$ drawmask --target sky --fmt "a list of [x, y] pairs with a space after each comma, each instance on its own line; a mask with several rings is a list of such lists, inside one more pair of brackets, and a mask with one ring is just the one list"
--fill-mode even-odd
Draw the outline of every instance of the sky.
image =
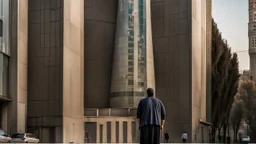
[[[248, 0], [212, 0], [212, 13], [214, 20], [217, 24], [219, 29], [222, 33], [222, 37], [226, 39], [231, 48], [232, 52], [237, 52], [239, 60], [239, 68], [242, 69], [249, 69], [249, 65], [248, 44]], [[243, 52], [238, 52], [240, 51], [245, 51]]]

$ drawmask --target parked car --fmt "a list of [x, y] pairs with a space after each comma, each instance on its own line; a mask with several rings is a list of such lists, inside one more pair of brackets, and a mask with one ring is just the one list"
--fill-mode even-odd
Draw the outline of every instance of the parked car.
[[11, 142], [11, 138], [2, 130], [0, 130], [0, 143], [6, 143]]
[[17, 134], [13, 134], [11, 137], [11, 143], [39, 143], [40, 141], [38, 137], [33, 134], [29, 133], [15, 133]]
[[242, 138], [242, 142], [250, 142], [250, 137], [249, 136], [245, 136]]

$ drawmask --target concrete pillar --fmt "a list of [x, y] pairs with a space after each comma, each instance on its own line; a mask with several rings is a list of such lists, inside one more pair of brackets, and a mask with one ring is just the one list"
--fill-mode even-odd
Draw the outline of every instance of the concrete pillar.
[[111, 124], [111, 143], [116, 143], [116, 121], [112, 121]]
[[123, 143], [123, 121], [119, 121], [119, 143]]
[[107, 122], [104, 122], [103, 127], [103, 143], [107, 143]]
[[100, 143], [100, 125], [97, 121], [96, 134], [96, 143]]
[[128, 120], [127, 123], [127, 141], [128, 143], [132, 143], [132, 124], [131, 120]]
[[63, 143], [70, 142], [78, 142], [83, 143], [84, 141], [84, 80], [84, 0], [64, 0], [64, 20], [63, 53]]
[[17, 31], [18, 38], [17, 39], [17, 103], [17, 128], [17, 132], [23, 133], [26, 132], [26, 126], [27, 106], [27, 66], [28, 40], [28, 0], [18, 0], [18, 4]]

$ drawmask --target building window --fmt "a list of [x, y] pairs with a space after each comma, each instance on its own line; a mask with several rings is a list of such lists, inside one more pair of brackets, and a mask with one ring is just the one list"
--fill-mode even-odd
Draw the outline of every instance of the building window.
[[135, 64], [132, 62], [128, 62], [128, 66], [133, 66]]
[[128, 59], [131, 60], [133, 60], [133, 55], [128, 55]]
[[8, 56], [4, 55], [5, 54], [0, 53], [0, 95], [3, 96], [7, 96], [8, 92], [8, 70], [9, 72], [8, 68], [9, 70], [8, 63]]
[[128, 49], [128, 53], [133, 53], [135, 51], [132, 49]]
[[1, 16], [1, 30], [2, 28], [1, 35], [1, 41], [0, 46], [1, 44], [0, 51], [1, 52], [7, 55], [10, 55], [9, 40], [9, 1], [7, 0], [1, 0], [0, 5], [1, 13], [0, 18]]
[[132, 42], [133, 43], [128, 43], [128, 47], [132, 47], [130, 48], [134, 47], [134, 43]]
[[128, 72], [133, 72], [133, 68], [128, 68]]
[[133, 85], [134, 81], [132, 80], [128, 80], [128, 85]]
[[144, 86], [144, 82], [138, 82], [139, 87], [140, 86]]

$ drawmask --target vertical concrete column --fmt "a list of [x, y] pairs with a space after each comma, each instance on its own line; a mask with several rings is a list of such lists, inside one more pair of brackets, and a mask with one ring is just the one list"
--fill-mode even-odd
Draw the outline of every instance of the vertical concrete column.
[[111, 143], [116, 143], [116, 121], [112, 121], [111, 124]]
[[104, 122], [103, 125], [103, 143], [107, 143], [107, 122]]
[[203, 0], [201, 4], [201, 46], [202, 50], [201, 57], [202, 66], [201, 73], [201, 106], [201, 119], [205, 120], [206, 122], [206, 94], [207, 96], [206, 89], [206, 70], [207, 72], [206, 65], [207, 67], [206, 58], [207, 55], [206, 50], [207, 52], [206, 45], [206, 0]]
[[116, 143], [123, 143], [123, 121], [119, 121], [119, 142]]
[[199, 122], [198, 119], [203, 118], [201, 119], [206, 119], [206, 84], [206, 51], [206, 1], [204, 0], [192, 0], [192, 35], [191, 33], [192, 45], [192, 124], [191, 141], [189, 139], [189, 142], [201, 142], [200, 139], [201, 137], [199, 128], [200, 128]]
[[97, 122], [96, 133], [96, 143], [100, 143], [100, 124], [101, 123]]
[[17, 20], [17, 57], [17, 102], [18, 100], [17, 107], [17, 132], [23, 133], [26, 132], [26, 126], [27, 106], [27, 66], [28, 40], [28, 0], [18, 0], [18, 10], [17, 15], [18, 13]]
[[147, 2], [145, 3], [146, 7], [146, 59], [147, 79], [147, 85], [148, 89], [149, 87], [154, 89], [156, 94], [155, 86], [155, 82], [154, 59], [152, 39], [152, 35], [151, 14], [151, 2]]
[[132, 124], [131, 120], [128, 120], [127, 123], [127, 141], [128, 143], [132, 143]]
[[64, 21], [63, 54], [63, 142], [84, 142], [84, 121], [83, 117], [84, 113], [84, 90], [83, 92], [84, 86], [84, 0], [64, 0]]

